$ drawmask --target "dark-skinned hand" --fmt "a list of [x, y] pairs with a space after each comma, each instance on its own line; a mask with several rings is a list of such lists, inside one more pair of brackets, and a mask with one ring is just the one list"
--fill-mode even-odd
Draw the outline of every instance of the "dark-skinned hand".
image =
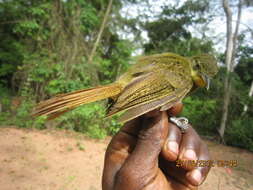
[[207, 175], [210, 169], [209, 167], [194, 167], [194, 165], [188, 164], [177, 167], [178, 159], [183, 160], [210, 160], [209, 152], [206, 146], [192, 127], [188, 128], [184, 134], [182, 134], [179, 128], [172, 123], [168, 121], [169, 115], [176, 115], [182, 110], [183, 104], [179, 103], [166, 112], [161, 112], [157, 110], [151, 112], [141, 117], [135, 119], [126, 123], [116, 135], [112, 139], [106, 151], [103, 175], [102, 186], [102, 190], [190, 190], [197, 189], [197, 186], [203, 182]]

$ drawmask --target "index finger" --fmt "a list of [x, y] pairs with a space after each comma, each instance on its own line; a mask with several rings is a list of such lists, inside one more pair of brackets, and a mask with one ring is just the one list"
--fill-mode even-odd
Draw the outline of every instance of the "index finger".
[[183, 103], [181, 102], [177, 102], [174, 106], [170, 108], [167, 112], [169, 116], [175, 116], [181, 113], [183, 109]]

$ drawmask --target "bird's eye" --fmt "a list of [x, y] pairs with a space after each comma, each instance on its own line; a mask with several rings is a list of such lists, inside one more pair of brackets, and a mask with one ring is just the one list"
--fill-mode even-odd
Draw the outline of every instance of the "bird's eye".
[[200, 69], [200, 65], [199, 64], [195, 64], [197, 65], [194, 65], [194, 70], [199, 70]]

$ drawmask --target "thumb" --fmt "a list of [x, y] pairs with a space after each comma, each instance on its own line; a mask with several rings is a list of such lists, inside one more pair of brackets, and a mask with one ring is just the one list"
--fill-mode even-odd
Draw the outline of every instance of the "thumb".
[[120, 171], [120, 176], [125, 179], [137, 182], [131, 184], [135, 189], [138, 185], [136, 184], [147, 184], [149, 180], [152, 180], [154, 176], [157, 172], [158, 162], [158, 157], [167, 136], [168, 130], [168, 116], [166, 112], [160, 112], [159, 114], [153, 117], [142, 117], [142, 128], [139, 133], [135, 148], [123, 165]]
[[153, 163], [158, 159], [159, 154], [168, 134], [168, 116], [166, 112], [159, 112], [161, 113], [153, 117], [144, 117], [142, 121], [142, 128], [139, 133], [138, 138], [135, 149], [134, 150], [131, 156], [136, 157], [142, 160], [142, 164], [146, 167], [146, 165]]

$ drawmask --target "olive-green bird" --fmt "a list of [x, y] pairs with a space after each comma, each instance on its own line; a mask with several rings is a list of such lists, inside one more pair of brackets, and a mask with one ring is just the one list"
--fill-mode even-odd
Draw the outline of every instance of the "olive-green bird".
[[163, 111], [168, 109], [181, 100], [190, 92], [199, 87], [209, 87], [209, 79], [215, 75], [218, 71], [217, 62], [213, 56], [206, 54], [190, 57], [185, 57], [172, 53], [162, 53], [164, 54], [159, 54], [141, 57], [137, 61], [129, 70], [117, 79], [114, 83], [104, 86], [100, 86], [93, 88], [76, 91], [69, 93], [57, 95], [57, 96], [38, 104], [33, 115], [36, 116], [47, 115], [49, 120], [57, 117], [64, 113], [81, 105], [107, 98], [110, 98], [112, 103], [108, 109], [108, 117], [122, 111], [126, 112], [120, 117], [119, 122], [126, 122], [150, 111], [158, 108]]

